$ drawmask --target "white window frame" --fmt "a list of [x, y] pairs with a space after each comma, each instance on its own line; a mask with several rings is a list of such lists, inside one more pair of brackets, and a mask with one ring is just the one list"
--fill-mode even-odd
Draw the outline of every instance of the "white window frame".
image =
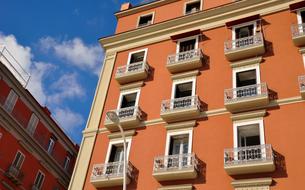
[[302, 24], [301, 12], [305, 11], [305, 8], [300, 8], [302, 9], [298, 9], [297, 12], [297, 20], [298, 24]]
[[190, 96], [195, 96], [196, 94], [196, 77], [190, 77], [192, 78], [188, 78], [182, 79], [174, 80], [172, 86], [171, 99], [174, 99], [175, 95], [176, 87], [177, 85], [185, 83], [192, 82], [192, 95]]
[[172, 136], [183, 135], [187, 135], [189, 136], [188, 143], [188, 152], [189, 154], [192, 153], [192, 145], [193, 133], [193, 129], [187, 129], [189, 130], [173, 131], [168, 131], [167, 134], [166, 139], [165, 154], [163, 155], [167, 156], [169, 155], [169, 151], [171, 138]]
[[257, 124], [259, 125], [260, 139], [260, 144], [263, 145], [265, 144], [265, 140], [264, 125], [263, 118], [257, 118], [255, 119], [245, 120], [235, 121], [233, 124], [233, 136], [234, 148], [238, 148], [238, 128], [241, 127], [251, 125]]
[[303, 64], [305, 69], [305, 53], [303, 53], [302, 56]]
[[28, 123], [27, 128], [26, 128], [28, 132], [32, 135], [34, 134], [37, 126], [39, 122], [39, 119], [35, 113], [32, 113], [32, 114]]
[[[55, 146], [56, 140], [54, 138], [50, 137], [49, 139], [47, 152], [50, 154], [53, 152]], [[52, 143], [49, 142], [53, 142], [53, 144], [54, 145], [50, 146]], [[53, 148], [50, 148], [51, 147]]]
[[187, 5], [195, 2], [200, 2], [200, 10], [199, 11], [203, 10], [203, 0], [191, 0], [186, 2], [185, 1], [183, 11], [183, 15], [189, 15], [187, 14], [186, 13], [186, 9]]
[[10, 113], [12, 112], [15, 106], [18, 99], [18, 96], [16, 92], [12, 89], [11, 89], [5, 101], [4, 106], [5, 110]]
[[[20, 166], [18, 169], [21, 169], [25, 159], [26, 158], [24, 154], [19, 150], [18, 150], [15, 155], [14, 160], [13, 158], [12, 165], [14, 163], [17, 158], [17, 154], [19, 153], [23, 156], [23, 160], [21, 161]], [[18, 160], [18, 164], [20, 161], [21, 160]], [[14, 165], [14, 167], [15, 167], [15, 166]]]
[[253, 24], [254, 25], [253, 30], [253, 35], [257, 34], [256, 33], [257, 28], [257, 24], [256, 20], [254, 21], [252, 21], [236, 25], [232, 26], [232, 40], [236, 40], [236, 29], [249, 25]]
[[70, 163], [71, 159], [70, 156], [67, 155], [65, 158], [64, 167], [65, 170], [68, 170]]
[[236, 76], [237, 73], [246, 71], [255, 69], [256, 71], [256, 78], [257, 76], [256, 81], [257, 83], [255, 84], [260, 84], [261, 82], [260, 73], [260, 69], [259, 62], [258, 64], [250, 65], [242, 67], [233, 68], [233, 81], [232, 79], [233, 83], [233, 88], [236, 88], [237, 79]]
[[[137, 28], [142, 28], [140, 27], [148, 26], [154, 24], [154, 22], [155, 12], [149, 12], [151, 13], [144, 14], [139, 16], [138, 19], [137, 24]], [[141, 17], [150, 16], [148, 15], [152, 15], [152, 19], [151, 24], [148, 24], [143, 26], [139, 26]]]
[[141, 49], [136, 51], [130, 52], [129, 51], [128, 57], [127, 66], [130, 65], [130, 62], [132, 54], [139, 53], [139, 52], [143, 52], [144, 50], [144, 57], [143, 62], [146, 63], [147, 57], [148, 48], [144, 48], [146, 49]]
[[[124, 143], [123, 139], [112, 139], [114, 140], [110, 140], [107, 151], [106, 156], [105, 163], [109, 163], [110, 156], [112, 148], [112, 146], [119, 145], [117, 144], [122, 144]], [[132, 137], [126, 137], [127, 151], [126, 149], [127, 155], [126, 153], [127, 162], [129, 159], [129, 155], [131, 147], [132, 139]]]
[[121, 105], [123, 98], [124, 95], [132, 94], [133, 93], [137, 93], [136, 101], [135, 102], [135, 106], [138, 106], [140, 95], [140, 90], [139, 88], [137, 89], [132, 89], [124, 91], [123, 90], [120, 94], [118, 103], [117, 108], [118, 110], [121, 109]]
[[40, 170], [38, 170], [38, 171], [35, 178], [34, 183], [35, 187], [36, 185], [36, 183], [39, 173], [43, 176], [43, 178], [41, 182], [41, 186], [36, 188], [41, 189], [43, 185], [45, 178], [45, 174]]
[[199, 35], [194, 35], [196, 36], [185, 37], [187, 38], [182, 38], [177, 40], [176, 51], [177, 55], [180, 51], [180, 43], [183, 42], [190, 40], [196, 39], [194, 40], [196, 40], [195, 45], [195, 49], [198, 49], [199, 43]]

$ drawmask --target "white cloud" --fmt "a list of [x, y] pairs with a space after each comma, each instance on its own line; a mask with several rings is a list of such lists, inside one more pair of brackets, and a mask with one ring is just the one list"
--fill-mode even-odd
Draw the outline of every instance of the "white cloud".
[[63, 75], [55, 82], [51, 85], [51, 88], [53, 93], [48, 97], [48, 103], [51, 104], [59, 104], [64, 100], [69, 98], [82, 97], [85, 95], [85, 89], [78, 83], [77, 78], [78, 77], [76, 73], [70, 73], [72, 74], [67, 74]]
[[71, 40], [60, 41], [55, 39], [56, 38], [48, 37], [44, 37], [46, 38], [41, 38], [39, 42], [41, 49], [45, 51], [50, 50], [52, 50], [55, 54], [58, 57], [65, 60], [70, 64], [74, 65], [84, 70], [89, 70], [98, 75], [100, 71], [103, 57], [103, 52], [102, 48], [98, 45], [88, 45], [83, 42], [80, 38], [75, 38]]
[[67, 108], [62, 109], [60, 108], [56, 108], [54, 112], [54, 116], [61, 126], [70, 134], [76, 130], [81, 126], [84, 124], [84, 119], [81, 114], [77, 113], [74, 112]]

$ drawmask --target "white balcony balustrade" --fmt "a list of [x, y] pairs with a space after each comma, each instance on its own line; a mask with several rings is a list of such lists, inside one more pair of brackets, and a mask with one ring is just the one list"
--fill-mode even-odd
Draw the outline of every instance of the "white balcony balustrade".
[[131, 82], [133, 82], [146, 79], [148, 75], [149, 70], [149, 66], [145, 61], [141, 61], [141, 62], [134, 63], [118, 67], [116, 72], [115, 79], [121, 84], [125, 84]]
[[159, 156], [154, 158], [153, 175], [158, 181], [176, 180], [183, 179], [193, 179], [197, 177], [198, 165], [198, 161], [195, 155], [196, 154], [176, 154], [178, 155]]
[[203, 54], [201, 50], [202, 49], [195, 49], [193, 50], [188, 51], [177, 53], [178, 54], [169, 55], [167, 60], [167, 64], [166, 66], [168, 70], [172, 73], [176, 73], [178, 72], [190, 70], [195, 69], [202, 67], [203, 63]]
[[305, 99], [305, 76], [299, 76], [298, 78], [300, 91], [302, 98]]
[[[101, 187], [105, 187], [118, 186], [123, 184], [123, 172], [124, 162], [110, 162], [112, 163], [98, 164], [94, 165], [92, 171], [90, 180], [93, 185], [98, 188]], [[133, 167], [130, 162], [127, 165], [127, 174], [126, 176], [127, 182], [128, 185], [133, 177], [132, 175], [133, 173]]]
[[224, 167], [228, 174], [232, 175], [252, 173], [271, 172], [275, 170], [273, 152], [272, 148], [270, 144], [263, 145], [251, 146], [246, 147], [242, 147], [227, 149], [224, 150]]
[[291, 27], [292, 37], [293, 41], [296, 46], [301, 46], [305, 45], [305, 23], [301, 23], [303, 24], [293, 24]]
[[201, 107], [201, 103], [198, 97], [199, 96], [190, 96], [186, 97], [167, 100], [162, 101], [161, 106], [161, 112], [160, 114], [161, 118], [167, 122], [179, 121], [196, 118], [200, 115]]
[[224, 47], [225, 56], [226, 56], [229, 61], [233, 61], [235, 60], [242, 59], [259, 55], [265, 53], [264, 40], [262, 33], [257, 33], [255, 35], [237, 39], [233, 40], [229, 40], [225, 42]]
[[268, 89], [266, 83], [262, 83], [260, 84], [250, 85], [242, 87], [230, 89], [226, 89], [224, 92], [224, 102], [225, 106], [229, 111], [233, 112], [249, 110], [254, 109], [258, 107], [265, 106], [269, 103]]
[[[139, 106], [131, 106], [133, 107], [128, 107], [119, 109], [117, 110], [113, 110], [116, 112], [119, 117], [119, 122], [123, 129], [128, 129], [135, 128], [139, 127], [139, 125], [142, 120], [142, 112]], [[117, 131], [119, 130], [116, 124], [117, 123], [114, 123], [106, 116], [104, 124], [106, 128], [111, 131]]]
[[21, 184], [24, 176], [23, 173], [19, 170], [21, 169], [16, 168], [15, 166], [11, 165], [5, 173], [5, 174], [13, 183], [17, 185]]

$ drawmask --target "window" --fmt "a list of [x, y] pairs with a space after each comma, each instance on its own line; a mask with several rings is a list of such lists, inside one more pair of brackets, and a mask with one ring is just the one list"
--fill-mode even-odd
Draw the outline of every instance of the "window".
[[196, 49], [198, 49], [198, 36], [192, 37], [190, 37], [178, 40], [177, 45], [177, 53], [180, 53], [190, 51]]
[[143, 27], [148, 25], [153, 24], [154, 13], [150, 13], [146, 15], [141, 15], [138, 20], [138, 27]]
[[129, 53], [128, 61], [128, 65], [131, 64], [135, 64], [140, 62], [144, 62], [146, 61], [147, 49], [143, 49], [145, 50], [141, 50]]
[[171, 104], [171, 108], [178, 109], [176, 108], [181, 108], [193, 105], [194, 103], [192, 97], [195, 96], [195, 78], [190, 78], [192, 79], [187, 79], [175, 81], [173, 83], [172, 91], [172, 95], [171, 99], [175, 99], [174, 100], [173, 104]]
[[256, 22], [249, 22], [251, 23], [246, 23], [241, 25], [233, 26], [232, 35], [233, 35], [232, 38], [233, 40], [237, 40], [233, 43], [233, 48], [239, 48], [248, 46], [255, 43], [254, 38], [246, 38], [249, 37], [253, 36], [256, 34], [256, 30], [257, 26]]
[[7, 112], [12, 112], [13, 109], [15, 105], [18, 98], [18, 97], [14, 90], [12, 88], [5, 102], [4, 107]]
[[34, 133], [39, 120], [37, 116], [33, 113], [32, 114], [28, 124], [27, 129], [28, 132], [33, 135]]
[[24, 154], [19, 151], [16, 153], [16, 155], [14, 161], [13, 160], [12, 165], [15, 169], [20, 170], [25, 158]]
[[70, 161], [70, 157], [68, 156], [66, 156], [64, 162], [64, 169], [67, 170], [69, 169]]
[[185, 6], [185, 14], [189, 14], [194, 13], [200, 11], [201, 7], [201, 1], [199, 0], [194, 0], [196, 1], [187, 2]]
[[120, 96], [118, 106], [118, 108], [116, 109], [120, 110], [118, 114], [119, 114], [119, 117], [125, 117], [132, 116], [134, 113], [136, 107], [137, 107], [139, 99], [140, 89], [136, 89], [138, 90], [129, 90], [121, 93]]
[[36, 178], [34, 182], [34, 186], [38, 189], [41, 189], [44, 181], [45, 176], [41, 171], [37, 171], [39, 172], [37, 173]]
[[49, 140], [47, 151], [50, 155], [51, 154], [54, 148], [55, 144], [55, 139], [51, 137]]
[[305, 23], [305, 10], [303, 9], [299, 10], [297, 12], [297, 18], [298, 24], [302, 24]]

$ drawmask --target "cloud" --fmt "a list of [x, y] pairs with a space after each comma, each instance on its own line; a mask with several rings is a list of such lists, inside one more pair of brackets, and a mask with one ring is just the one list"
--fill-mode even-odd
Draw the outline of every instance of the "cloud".
[[39, 40], [39, 44], [42, 50], [47, 51], [52, 51], [58, 58], [63, 59], [69, 64], [71, 64], [83, 70], [89, 70], [93, 73], [97, 75], [99, 74], [101, 67], [103, 56], [103, 52], [102, 48], [98, 45], [88, 45], [83, 42], [80, 38], [76, 38], [69, 40], [60, 41], [52, 37], [48, 36]]
[[84, 119], [82, 115], [78, 113], [72, 111], [68, 108], [60, 109], [62, 108], [56, 108], [54, 111], [54, 116], [59, 123], [69, 134], [74, 134], [72, 133], [76, 131], [74, 130], [81, 130], [79, 127], [83, 125], [85, 120]]
[[78, 76], [76, 73], [71, 73], [63, 75], [57, 80], [57, 81], [52, 84], [50, 88], [52, 89], [53, 94], [51, 94], [48, 98], [48, 103], [51, 104], [60, 104], [63, 100], [71, 98], [79, 97], [83, 97], [85, 94], [85, 90], [80, 84], [77, 80]]

